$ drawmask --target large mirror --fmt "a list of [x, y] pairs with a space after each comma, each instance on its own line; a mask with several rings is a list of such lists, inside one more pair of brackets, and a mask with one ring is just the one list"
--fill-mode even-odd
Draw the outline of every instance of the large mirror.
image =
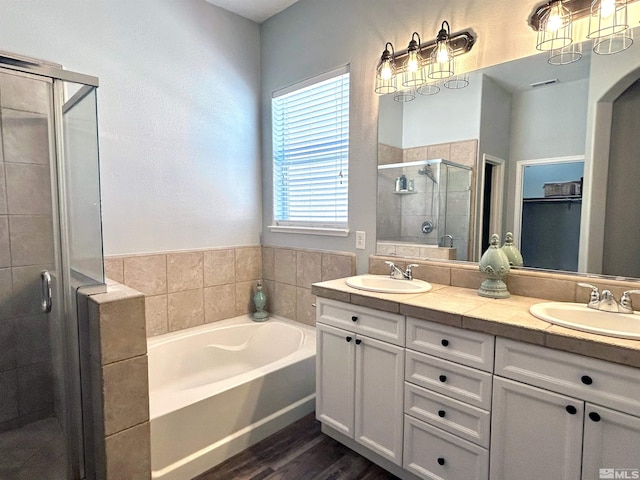
[[[478, 261], [492, 233], [514, 232], [515, 242], [523, 254], [526, 267], [640, 278], [640, 215], [635, 211], [640, 202], [640, 140], [637, 127], [640, 116], [640, 45], [636, 44], [616, 55], [597, 55], [591, 52], [591, 41], [579, 45], [583, 58], [567, 65], [549, 65], [548, 52], [472, 72], [455, 85], [461, 88], [430, 87], [410, 101], [397, 101], [392, 94], [380, 97], [378, 167], [377, 253], [403, 256]], [[424, 175], [439, 170], [434, 167], [448, 165], [470, 170], [469, 195], [454, 193], [460, 188], [449, 184], [448, 176]], [[451, 215], [446, 212], [467, 212], [467, 216]], [[640, 27], [631, 32], [637, 39]]]

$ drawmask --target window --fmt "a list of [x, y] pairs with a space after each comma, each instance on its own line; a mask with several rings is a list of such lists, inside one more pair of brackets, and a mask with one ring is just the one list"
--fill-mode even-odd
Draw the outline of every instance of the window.
[[272, 100], [274, 208], [275, 231], [278, 227], [300, 233], [309, 233], [346, 234], [348, 219], [348, 167], [349, 133], [349, 73], [346, 67], [275, 93]]

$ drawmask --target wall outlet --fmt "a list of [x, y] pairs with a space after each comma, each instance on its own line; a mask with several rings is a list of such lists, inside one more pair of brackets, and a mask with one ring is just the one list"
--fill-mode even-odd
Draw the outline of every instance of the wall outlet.
[[356, 231], [356, 243], [355, 248], [358, 249], [365, 249], [366, 241], [366, 235], [365, 231]]

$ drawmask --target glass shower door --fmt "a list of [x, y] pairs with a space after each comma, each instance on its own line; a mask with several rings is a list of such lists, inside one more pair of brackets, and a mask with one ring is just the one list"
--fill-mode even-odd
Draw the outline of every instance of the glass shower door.
[[[0, 479], [26, 479], [75, 480], [85, 478], [85, 438], [82, 421], [92, 423], [91, 412], [83, 412], [81, 392], [81, 352], [88, 352], [86, 340], [88, 329], [86, 318], [78, 318], [77, 289], [93, 292], [105, 291], [102, 257], [97, 127], [95, 87], [76, 82], [80, 79], [98, 79], [20, 60], [14, 62], [3, 55], [0, 71], [0, 245]], [[60, 80], [68, 76], [75, 81]]]
[[[55, 168], [52, 80], [0, 69], [0, 113], [3, 156], [0, 162], [0, 478], [41, 478], [66, 479], [68, 471], [63, 415], [65, 398], [62, 372], [58, 366], [64, 357], [57, 327], [64, 320], [64, 311], [60, 293], [63, 287], [55, 185], [57, 176]], [[48, 293], [49, 288], [42, 288], [43, 271], [51, 277], [51, 312], [43, 307], [43, 293]]]

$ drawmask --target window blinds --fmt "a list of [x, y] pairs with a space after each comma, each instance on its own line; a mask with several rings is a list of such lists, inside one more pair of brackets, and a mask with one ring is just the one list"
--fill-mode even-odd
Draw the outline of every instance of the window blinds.
[[348, 158], [349, 136], [349, 73], [343, 69], [335, 76], [295, 89], [287, 89], [287, 93], [275, 94], [272, 103], [273, 154], [274, 180], [274, 218], [277, 225], [328, 228], [340, 228], [348, 226]]

